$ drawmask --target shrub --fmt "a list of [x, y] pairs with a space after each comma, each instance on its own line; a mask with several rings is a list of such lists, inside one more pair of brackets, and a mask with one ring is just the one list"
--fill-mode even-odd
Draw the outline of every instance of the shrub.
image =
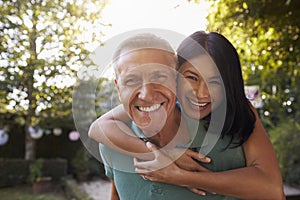
[[26, 183], [27, 179], [27, 173], [28, 175], [30, 161], [25, 160], [21, 159], [0, 159], [0, 187], [7, 186], [15, 185], [19, 184]]
[[32, 183], [35, 182], [39, 181], [42, 176], [43, 176], [42, 173], [42, 169], [44, 164], [44, 160], [43, 159], [39, 159], [35, 161], [30, 164], [29, 167], [28, 181]]
[[[28, 181], [29, 169], [30, 164], [35, 161], [30, 161], [22, 159], [0, 159], [0, 187], [6, 186], [10, 186], [20, 184], [26, 183]], [[43, 175], [52, 177], [53, 182], [54, 181], [58, 181], [63, 177], [67, 175], [67, 161], [64, 159], [44, 159], [44, 164], [41, 172]]]
[[274, 146], [277, 156], [281, 170], [284, 182], [290, 185], [296, 186], [300, 186], [300, 156], [299, 152], [300, 146], [300, 142], [299, 138], [300, 134], [300, 124], [292, 119], [286, 119], [278, 124], [277, 126], [272, 128], [269, 132], [271, 140]]
[[75, 154], [74, 158], [71, 160], [71, 164], [73, 168], [75, 173], [85, 172], [89, 172], [89, 154], [85, 148], [83, 147], [79, 149], [78, 149]]

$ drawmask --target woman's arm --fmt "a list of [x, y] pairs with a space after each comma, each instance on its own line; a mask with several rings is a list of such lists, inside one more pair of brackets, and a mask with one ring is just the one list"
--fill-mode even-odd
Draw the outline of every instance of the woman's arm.
[[[151, 151], [146, 147], [145, 142], [138, 138], [129, 127], [129, 124], [131, 120], [127, 113], [124, 109], [122, 105], [119, 105], [96, 120], [92, 124], [89, 129], [88, 135], [96, 141], [105, 145], [112, 149], [130, 156], [135, 157], [142, 160], [146, 160], [153, 159], [154, 157]], [[193, 160], [195, 159], [201, 162], [209, 163], [211, 160], [204, 156], [190, 150], [182, 149], [176, 149], [168, 151], [174, 159], [180, 158], [176, 162], [180, 167], [187, 170], [196, 171], [205, 171], [206, 169]]]
[[116, 187], [113, 180], [111, 180], [111, 195], [110, 199], [113, 200], [120, 200], [118, 193], [116, 189]]
[[[279, 199], [285, 199], [283, 191], [282, 179], [274, 150], [272, 145], [255, 110], [256, 120], [254, 131], [249, 138], [243, 145], [247, 167], [221, 172], [192, 172], [181, 169], [174, 164], [168, 166], [168, 167], [155, 171], [150, 170], [156, 165], [163, 160], [161, 159], [166, 159], [163, 154], [158, 151], [155, 154], [156, 157], [154, 161], [144, 162], [136, 161], [135, 164], [138, 173], [145, 175], [147, 179], [152, 181], [165, 182], [191, 188], [201, 188], [199, 189], [225, 195], [245, 199], [270, 199], [274, 200]], [[154, 145], [150, 145], [150, 149], [154, 150]]]
[[133, 156], [138, 156], [137, 154], [143, 153], [147, 153], [150, 151], [145, 147], [145, 142], [136, 137], [132, 130], [129, 127], [130, 118], [127, 113], [124, 109], [122, 105], [119, 105], [103, 115], [96, 120], [92, 123], [89, 129], [88, 135], [90, 137], [98, 142], [103, 144], [115, 150], [128, 155]]

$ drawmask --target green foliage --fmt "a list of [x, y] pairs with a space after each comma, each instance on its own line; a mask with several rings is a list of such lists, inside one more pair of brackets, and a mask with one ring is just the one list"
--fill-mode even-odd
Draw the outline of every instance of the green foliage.
[[[28, 126], [33, 126], [38, 125], [44, 128], [55, 128], [52, 126], [59, 126], [69, 128], [73, 128], [71, 107], [72, 103], [72, 87], [76, 78], [76, 72], [80, 66], [85, 66], [84, 60], [90, 53], [87, 47], [87, 43], [101, 44], [101, 29], [104, 25], [101, 21], [101, 12], [106, 4], [106, 0], [100, 1], [94, 0], [90, 1], [72, 0], [59, 1], [61, 0], [9, 1], [0, 0], [0, 9], [1, 13], [0, 20], [0, 99], [0, 126], [3, 126], [2, 122], [9, 116], [13, 116], [14, 123], [20, 123], [24, 124], [24, 132], [28, 136]], [[34, 159], [34, 145], [26, 145], [26, 152], [25, 157], [28, 159]], [[25, 141], [33, 143], [30, 137], [27, 137]], [[32, 152], [29, 156], [28, 151]]]
[[29, 166], [29, 170], [28, 179], [31, 183], [36, 182], [38, 182], [42, 177], [42, 169], [44, 164], [44, 160], [42, 159], [37, 159], [37, 160], [30, 164]]
[[275, 149], [282, 173], [284, 182], [289, 184], [299, 186], [300, 184], [300, 167], [299, 169], [300, 163], [300, 156], [299, 152], [300, 146], [300, 142], [299, 138], [300, 132], [300, 124], [292, 119], [288, 119], [283, 121], [275, 127], [269, 131], [270, 137]]
[[0, 183], [0, 187], [10, 186], [14, 185], [21, 184], [25, 183], [28, 179], [27, 173], [28, 175], [30, 161], [28, 161], [21, 159], [0, 159], [0, 178], [1, 176]]
[[98, 153], [98, 143], [94, 140], [88, 137], [87, 133], [92, 122], [96, 120], [96, 118], [118, 105], [119, 103], [118, 95], [115, 87], [113, 81], [106, 78], [101, 78], [97, 80], [96, 78], [91, 78], [88, 80], [81, 80], [77, 82], [74, 88], [72, 109], [73, 113], [73, 118], [77, 129], [80, 133], [80, 138], [85, 144], [91, 154], [97, 159], [101, 159]]
[[74, 157], [71, 162], [72, 167], [73, 167], [75, 172], [77, 173], [84, 172], [89, 172], [89, 164], [88, 166], [89, 160], [89, 154], [85, 148], [83, 147], [81, 147], [81, 148], [77, 150]]
[[76, 124], [76, 128], [81, 132], [87, 132], [92, 122], [99, 116], [107, 112], [119, 104], [118, 94], [113, 81], [106, 78], [101, 78], [97, 80], [93, 79], [86, 81], [78, 81], [77, 85], [74, 87], [73, 100], [73, 117]]
[[295, 134], [299, 135], [299, 131], [292, 122], [300, 122], [300, 91], [298, 88], [300, 84], [300, 44], [300, 1], [294, 0], [221, 0], [219, 1], [211, 0], [212, 6], [208, 18], [208, 30], [219, 32], [227, 37], [233, 44], [236, 48], [240, 57], [245, 84], [251, 85], [255, 84], [260, 86], [263, 96], [264, 106], [260, 111], [263, 122], [268, 131], [272, 133], [272, 140], [277, 151], [285, 180], [299, 185], [300, 176], [299, 169], [295, 168], [297, 162], [299, 167], [299, 157], [295, 158], [296, 154], [298, 155], [299, 146]]
[[290, 117], [300, 120], [299, 115], [299, 103], [300, 91], [296, 89], [300, 83], [300, 60], [299, 56], [300, 50], [300, 20], [300, 2], [296, 1], [270, 0], [271, 1], [251, 0], [224, 0], [220, 1], [213, 1], [212, 10], [208, 17], [208, 30], [213, 31], [218, 31], [225, 35], [233, 44], [236, 48], [239, 54], [246, 84], [259, 84], [262, 90], [265, 104], [262, 113], [266, 113], [273, 123], [277, 123], [281, 118]]
[[[0, 159], [0, 187], [4, 187], [18, 185], [26, 183], [28, 181], [32, 182], [36, 177], [41, 177], [41, 175], [52, 178], [52, 180], [57, 182], [61, 180], [61, 178], [67, 175], [67, 160], [63, 159], [44, 159], [44, 163], [43, 166], [42, 171], [38, 170], [40, 164], [36, 164], [35, 161], [31, 161], [22, 159]], [[32, 171], [30, 179], [28, 176], [30, 172], [29, 167], [30, 166], [32, 167]]]
[[50, 192], [52, 193], [42, 194], [32, 194], [32, 192], [27, 188], [23, 186], [17, 186], [13, 187], [9, 187], [1, 188], [0, 193], [1, 199], [8, 200], [66, 200], [70, 198], [66, 198], [63, 194], [59, 194], [55, 191]]

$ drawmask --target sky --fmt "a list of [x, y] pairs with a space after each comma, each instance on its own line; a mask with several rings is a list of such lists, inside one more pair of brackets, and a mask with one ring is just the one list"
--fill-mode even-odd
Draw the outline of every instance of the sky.
[[[163, 38], [168, 40], [174, 49], [176, 49], [180, 42], [186, 37], [196, 31], [202, 30], [206, 30], [206, 25], [207, 21], [206, 18], [209, 5], [205, 0], [199, 0], [198, 4], [194, 3], [194, 0], [189, 1], [187, 0], [109, 0], [109, 1], [102, 12], [102, 19], [104, 24], [111, 24], [111, 26], [107, 27], [102, 30], [105, 35], [102, 39], [107, 49], [97, 53], [96, 54], [94, 62], [100, 66], [106, 66], [107, 62], [100, 60], [95, 60], [96, 59], [101, 57], [117, 47], [111, 44], [118, 40], [120, 42], [127, 37], [126, 33], [137, 29], [150, 28], [162, 29], [167, 30], [162, 32], [152, 32]], [[112, 77], [113, 70], [109, 67], [104, 70], [104, 77]], [[177, 34], [173, 34], [174, 31]]]
[[188, 0], [110, 0], [106, 7], [104, 9], [102, 15], [105, 23], [111, 23], [113, 26], [107, 28], [104, 32], [106, 34], [105, 38], [109, 39], [115, 35], [136, 29], [145, 28], [159, 28], [171, 30], [187, 36], [196, 31], [201, 30], [206, 30], [206, 17], [207, 13], [206, 10], [209, 4], [202, 0], [197, 4], [193, 3], [193, 0], [189, 3]]

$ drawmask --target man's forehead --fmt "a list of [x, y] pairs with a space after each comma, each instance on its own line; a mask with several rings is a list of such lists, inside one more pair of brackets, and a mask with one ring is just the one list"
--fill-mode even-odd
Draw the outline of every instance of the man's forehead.
[[143, 48], [141, 49], [127, 50], [123, 50], [120, 54], [120, 56], [114, 61], [116, 62], [131, 61], [141, 61], [139, 60], [135, 60], [136, 57], [138, 57], [142, 58], [143, 61], [146, 60], [149, 62], [152, 62], [158, 59], [159, 58], [163, 60], [165, 61], [163, 62], [173, 62], [175, 57], [175, 53], [161, 49], [147, 48]]
[[158, 63], [144, 63], [142, 64], [135, 64], [129, 65], [125, 68], [124, 66], [121, 71], [120, 69], [119, 72], [122, 74], [127, 74], [144, 73], [167, 73], [176, 72], [174, 66], [166, 65]]
[[[117, 68], [119, 73], [122, 71], [141, 70], [162, 69], [169, 70], [169, 68], [175, 69], [176, 67], [176, 59], [175, 55], [167, 51], [163, 51], [159, 49], [139, 49], [141, 50], [131, 51], [125, 54], [123, 54], [115, 61], [115, 65]], [[132, 69], [134, 68], [140, 68], [138, 69]]]

